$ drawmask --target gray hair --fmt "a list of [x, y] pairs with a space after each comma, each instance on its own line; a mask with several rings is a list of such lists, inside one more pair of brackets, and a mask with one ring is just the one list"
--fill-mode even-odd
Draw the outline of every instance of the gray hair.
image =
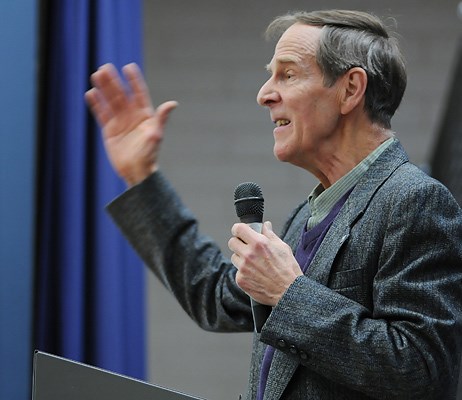
[[391, 120], [402, 99], [406, 86], [407, 79], [404, 61], [396, 39], [391, 37], [383, 22], [374, 15], [359, 11], [337, 10], [307, 12], [301, 11], [288, 13], [273, 20], [268, 27], [266, 33], [267, 38], [273, 38], [280, 37], [284, 31], [294, 24], [299, 23], [322, 28], [316, 59], [324, 76], [324, 84], [331, 87], [345, 72], [354, 67], [362, 67], [366, 73], [368, 80], [365, 96], [365, 110], [372, 122], [378, 123], [389, 129]]

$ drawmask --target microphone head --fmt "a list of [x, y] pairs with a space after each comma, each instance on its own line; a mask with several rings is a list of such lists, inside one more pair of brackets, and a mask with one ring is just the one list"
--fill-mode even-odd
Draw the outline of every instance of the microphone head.
[[244, 182], [237, 186], [234, 192], [234, 202], [236, 210], [236, 213], [241, 222], [248, 223], [263, 222], [264, 201], [261, 189], [256, 183], [250, 182]]

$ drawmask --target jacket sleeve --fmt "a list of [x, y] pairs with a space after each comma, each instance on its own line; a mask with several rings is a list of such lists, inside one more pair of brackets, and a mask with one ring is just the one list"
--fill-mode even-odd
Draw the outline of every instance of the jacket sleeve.
[[251, 331], [253, 327], [249, 298], [235, 283], [236, 271], [230, 260], [223, 256], [218, 245], [198, 231], [198, 223], [192, 214], [183, 204], [180, 198], [160, 172], [156, 172], [138, 185], [129, 189], [107, 206], [107, 210], [115, 222], [142, 259], [179, 302], [188, 315], [203, 329], [218, 331]]
[[[349, 262], [372, 259], [358, 256], [370, 246], [377, 247], [377, 265], [349, 265], [347, 269], [356, 270], [363, 268], [372, 276], [370, 282], [358, 281], [359, 285], [370, 286], [371, 305], [363, 304], [306, 276], [297, 278], [274, 309], [261, 333], [261, 340], [294, 357], [299, 357], [301, 365], [330, 380], [377, 399], [432, 399], [453, 398], [456, 387], [461, 350], [462, 326], [462, 214], [456, 202], [443, 186], [435, 182], [431, 184], [397, 188], [388, 194], [387, 207], [379, 203], [371, 204], [363, 220], [369, 218], [370, 223], [361, 225], [361, 220], [355, 223], [360, 233], [351, 236], [342, 251], [359, 255]], [[381, 232], [377, 237], [371, 232]]]

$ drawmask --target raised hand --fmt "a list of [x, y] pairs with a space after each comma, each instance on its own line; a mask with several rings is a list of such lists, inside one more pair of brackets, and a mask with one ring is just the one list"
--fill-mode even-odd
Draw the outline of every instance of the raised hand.
[[152, 105], [146, 84], [141, 72], [136, 64], [127, 64], [122, 70], [128, 84], [128, 88], [125, 87], [115, 67], [111, 64], [105, 64], [91, 75], [92, 88], [85, 93], [85, 98], [92, 112], [102, 129], [105, 148], [109, 159], [116, 173], [124, 179], [129, 186], [137, 184], [158, 169], [158, 162], [160, 146], [164, 134], [164, 130], [169, 114], [179, 104], [174, 101], [169, 101], [162, 104], [155, 109]]

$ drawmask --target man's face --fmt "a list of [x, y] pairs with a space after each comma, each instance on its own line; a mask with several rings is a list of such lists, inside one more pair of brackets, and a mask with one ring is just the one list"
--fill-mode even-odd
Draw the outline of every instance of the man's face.
[[340, 92], [338, 88], [338, 82], [331, 87], [324, 86], [322, 73], [315, 59], [315, 55], [319, 40], [321, 28], [299, 24], [294, 24], [282, 36], [276, 46], [274, 55], [268, 67], [271, 76], [259, 91], [257, 98], [258, 103], [269, 108], [271, 117], [276, 126], [273, 132], [275, 141], [274, 148], [274, 154], [278, 160], [288, 162], [314, 172], [318, 169], [317, 165], [322, 162], [323, 152], [329, 152], [328, 145], [340, 123]]

